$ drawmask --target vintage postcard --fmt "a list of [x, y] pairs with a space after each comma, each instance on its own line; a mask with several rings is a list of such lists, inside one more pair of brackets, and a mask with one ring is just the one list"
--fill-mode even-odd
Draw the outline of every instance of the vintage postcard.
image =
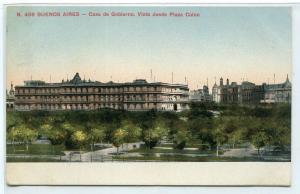
[[7, 5], [5, 33], [6, 95], [6, 176], [8, 185], [246, 185], [289, 186], [291, 182], [291, 149], [292, 65], [292, 8], [288, 6], [228, 6], [172, 5], [49, 5]]

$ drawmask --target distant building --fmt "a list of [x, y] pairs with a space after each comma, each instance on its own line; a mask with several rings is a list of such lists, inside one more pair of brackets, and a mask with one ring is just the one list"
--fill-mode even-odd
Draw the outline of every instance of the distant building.
[[[216, 83], [215, 83], [212, 89], [212, 101], [218, 103], [222, 102], [221, 101], [220, 97], [221, 95], [221, 91], [222, 87], [220, 86], [222, 86], [221, 83], [224, 83], [223, 82], [223, 80], [221, 77], [220, 84], [220, 85], [219, 87]], [[222, 81], [222, 82], [221, 82], [221, 79]]]
[[239, 89], [237, 84], [235, 83], [237, 82], [231, 82], [233, 83], [229, 84], [229, 79], [226, 80], [226, 85], [223, 85], [223, 79], [222, 81], [222, 85], [220, 89], [221, 94], [217, 94], [220, 96], [220, 102], [223, 103], [237, 103], [238, 101], [238, 89]]
[[264, 87], [261, 85], [256, 85], [253, 83], [247, 81], [243, 81], [241, 85], [239, 85], [239, 89], [238, 93], [239, 97], [238, 99], [239, 103], [246, 104], [256, 104], [260, 103], [261, 99], [265, 98], [264, 97]]
[[153, 109], [161, 111], [180, 111], [188, 108], [188, 86], [181, 84], [172, 84], [159, 82], [149, 83], [143, 79], [138, 79], [128, 83], [118, 83], [112, 82], [104, 83], [96, 81], [86, 80], [82, 80], [78, 73], [71, 80], [64, 81], [63, 79], [61, 83], [48, 83], [38, 80], [24, 81], [24, 85], [15, 87], [15, 110], [19, 111], [34, 110], [91, 110], [103, 108], [108, 108], [135, 111], [149, 110]]
[[230, 84], [228, 78], [226, 81], [226, 85], [223, 84], [223, 78], [220, 78], [220, 84], [218, 85], [215, 83], [212, 89], [212, 100], [217, 103], [232, 103], [247, 104], [270, 103], [291, 103], [291, 84], [289, 81], [288, 76], [286, 80], [283, 84], [274, 84], [268, 85], [264, 83], [261, 85], [256, 85], [253, 83], [247, 81], [243, 81], [239, 86], [235, 81]]
[[203, 88], [203, 89], [194, 90], [190, 91], [189, 95], [189, 99], [190, 101], [203, 102], [209, 102], [213, 99], [211, 99], [211, 95], [209, 93], [209, 89], [208, 87], [204, 85]]
[[7, 110], [13, 110], [15, 102], [15, 91], [12, 83], [11, 82], [11, 87], [9, 91], [7, 93], [7, 89], [6, 92], [6, 106]]
[[278, 84], [268, 84], [268, 85], [264, 83], [263, 86], [265, 91], [264, 94], [264, 99], [260, 101], [263, 103], [291, 103], [291, 99], [292, 93], [291, 95], [292, 85], [287, 75], [286, 81], [284, 83]]

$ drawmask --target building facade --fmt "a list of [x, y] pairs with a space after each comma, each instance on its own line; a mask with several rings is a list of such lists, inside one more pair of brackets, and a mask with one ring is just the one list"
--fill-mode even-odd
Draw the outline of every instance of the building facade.
[[208, 102], [212, 101], [212, 98], [210, 94], [209, 93], [209, 89], [208, 87], [204, 85], [202, 89], [194, 90], [190, 91], [189, 95], [189, 99], [190, 101], [199, 102]]
[[7, 92], [6, 90], [6, 106], [7, 110], [12, 110], [14, 109], [15, 99], [15, 91], [12, 83], [11, 82], [11, 87], [9, 91]]
[[42, 81], [25, 81], [23, 86], [15, 86], [15, 110], [21, 111], [32, 110], [93, 110], [103, 108], [122, 109], [120, 110], [136, 111], [149, 110], [153, 109], [161, 111], [181, 111], [188, 108], [188, 86], [180, 84], [171, 84], [158, 82], [150, 83], [142, 79], [138, 79], [128, 83], [116, 83], [112, 82], [104, 83], [96, 81], [86, 80], [82, 80], [78, 73], [76, 73], [72, 80], [64, 80], [60, 83], [46, 83]]
[[263, 103], [291, 103], [291, 99], [292, 95], [291, 90], [292, 92], [292, 85], [287, 75], [286, 81], [284, 83], [278, 84], [273, 84], [269, 85], [265, 84], [263, 85], [264, 87], [265, 92], [264, 93], [264, 99], [260, 101]]
[[[222, 89], [221, 85], [219, 86], [215, 83], [212, 88], [212, 100], [213, 102], [220, 103], [221, 101], [220, 97], [221, 95], [220, 96], [221, 92], [221, 88]], [[221, 81], [220, 82], [221, 84]]]
[[247, 81], [243, 81], [239, 86], [235, 81], [230, 84], [228, 78], [225, 84], [227, 85], [223, 84], [223, 78], [220, 78], [220, 84], [218, 85], [215, 83], [212, 89], [212, 98], [214, 102], [219, 103], [232, 103], [247, 104], [270, 103], [291, 103], [291, 87], [292, 89], [291, 83], [287, 76], [286, 82], [279, 84], [268, 84], [264, 83], [261, 85], [256, 85], [253, 83]]

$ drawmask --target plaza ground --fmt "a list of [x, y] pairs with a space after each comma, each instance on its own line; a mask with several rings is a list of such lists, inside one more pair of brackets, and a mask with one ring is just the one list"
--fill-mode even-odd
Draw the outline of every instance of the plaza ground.
[[276, 152], [265, 149], [261, 149], [261, 153], [259, 156], [256, 148], [252, 145], [242, 146], [235, 148], [220, 148], [217, 155], [217, 150], [200, 150], [196, 148], [186, 148], [182, 150], [173, 149], [172, 147], [167, 144], [158, 145], [152, 149], [150, 149], [143, 144], [143, 142], [139, 142], [135, 143], [124, 144], [118, 148], [115, 147], [109, 144], [103, 144], [106, 146], [98, 147], [95, 151], [83, 150], [66, 150], [63, 145], [39, 144], [35, 144], [29, 145], [27, 150], [25, 145], [7, 145], [7, 162], [216, 162], [214, 161], [223, 162], [230, 161], [234, 162], [249, 161], [261, 161], [286, 162], [290, 161], [290, 152]]

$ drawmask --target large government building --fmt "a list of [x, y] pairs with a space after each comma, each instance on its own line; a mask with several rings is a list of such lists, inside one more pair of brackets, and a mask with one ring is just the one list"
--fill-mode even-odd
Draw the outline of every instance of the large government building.
[[189, 89], [187, 85], [179, 84], [173, 84], [157, 82], [149, 83], [143, 79], [138, 79], [128, 83], [116, 83], [112, 82], [104, 83], [96, 81], [82, 80], [78, 73], [76, 73], [72, 80], [64, 80], [60, 83], [47, 83], [43, 81], [35, 80], [25, 81], [23, 86], [15, 86], [15, 102], [14, 109], [19, 111], [34, 110], [91, 110], [103, 108], [107, 108], [127, 110], [131, 111], [150, 110], [152, 109], [164, 111], [180, 111], [188, 108], [188, 93]]

